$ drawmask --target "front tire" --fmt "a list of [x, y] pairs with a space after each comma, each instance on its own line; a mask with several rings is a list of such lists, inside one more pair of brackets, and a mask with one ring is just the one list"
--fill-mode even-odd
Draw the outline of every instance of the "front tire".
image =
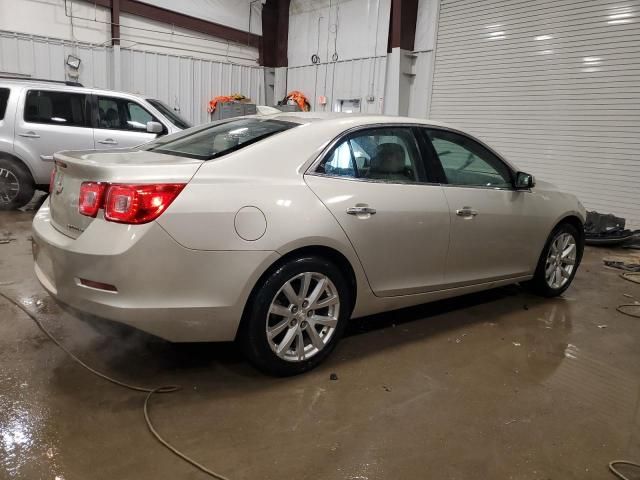
[[350, 289], [340, 269], [330, 261], [316, 256], [302, 256], [286, 262], [267, 275], [258, 285], [246, 309], [239, 337], [240, 343], [246, 356], [255, 367], [267, 374], [278, 376], [289, 376], [305, 372], [320, 364], [331, 352], [342, 335], [351, 311]]
[[27, 204], [33, 197], [35, 189], [34, 181], [29, 172], [24, 166], [13, 160], [4, 158], [0, 158], [0, 210], [13, 210], [21, 207]]
[[568, 289], [574, 278], [583, 254], [584, 246], [583, 237], [574, 226], [568, 223], [562, 223], [553, 230], [546, 243], [539, 260], [534, 277], [529, 283], [535, 293], [545, 297], [553, 297], [558, 296]]

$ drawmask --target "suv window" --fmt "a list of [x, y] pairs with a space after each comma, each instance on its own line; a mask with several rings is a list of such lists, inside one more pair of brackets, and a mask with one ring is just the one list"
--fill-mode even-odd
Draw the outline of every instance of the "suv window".
[[192, 126], [188, 121], [183, 118], [173, 109], [164, 103], [158, 100], [148, 98], [147, 101], [154, 107], [158, 110], [177, 127], [184, 130]]
[[507, 165], [486, 148], [477, 142], [465, 136], [453, 132], [437, 130], [428, 130], [428, 135], [442, 165], [445, 175], [448, 184], [466, 186], [479, 186], [495, 188], [512, 188], [511, 172]]
[[10, 90], [7, 88], [0, 88], [0, 119], [1, 121], [4, 117], [6, 110], [7, 107]]
[[201, 127], [197, 127], [174, 134], [144, 145], [139, 149], [155, 151], [161, 153], [206, 160], [210, 160], [227, 154], [273, 135], [297, 126], [297, 123], [275, 120], [252, 118], [245, 118], [220, 123], [218, 122]]
[[52, 124], [64, 126], [73, 126], [86, 127], [90, 126], [87, 113], [88, 107], [88, 96], [85, 94], [64, 92], [45, 90], [29, 90], [26, 97], [24, 115], [24, 121], [32, 123], [39, 123]]
[[158, 120], [136, 102], [130, 100], [111, 97], [98, 97], [99, 117], [99, 128], [106, 129], [143, 131], [146, 132], [147, 122], [153, 121], [157, 122]]
[[356, 132], [340, 143], [329, 153], [318, 167], [316, 171], [327, 175], [366, 179], [397, 183], [408, 183], [421, 181], [421, 163], [415, 138], [410, 128], [396, 128], [382, 128], [372, 129]]

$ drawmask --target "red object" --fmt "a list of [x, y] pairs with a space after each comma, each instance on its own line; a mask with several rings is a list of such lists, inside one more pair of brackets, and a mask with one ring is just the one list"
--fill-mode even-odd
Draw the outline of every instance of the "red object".
[[209, 103], [208, 108], [208, 112], [211, 113], [215, 112], [218, 103], [222, 102], [221, 103], [234, 101], [234, 98], [231, 96], [217, 96], [212, 99]]
[[102, 206], [106, 184], [94, 182], [83, 182], [80, 187], [79, 202], [79, 212], [83, 215], [91, 217], [95, 217]]
[[154, 220], [168, 207], [182, 190], [186, 184], [127, 185], [123, 184], [109, 185], [106, 194], [105, 207], [105, 219], [113, 222], [129, 224], [143, 224]]
[[81, 186], [79, 200], [79, 213], [94, 218], [102, 207], [105, 211], [104, 216], [106, 221], [128, 224], [143, 224], [153, 221], [161, 215], [182, 191], [186, 184], [112, 184], [93, 182], [84, 182]]

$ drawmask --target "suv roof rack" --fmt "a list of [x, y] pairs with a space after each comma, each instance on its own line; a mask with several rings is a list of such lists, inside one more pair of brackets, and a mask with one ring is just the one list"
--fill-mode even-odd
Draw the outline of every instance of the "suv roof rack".
[[46, 79], [36, 78], [21, 76], [16, 76], [6, 75], [0, 74], [0, 79], [5, 79], [27, 81], [42, 82], [63, 84], [69, 86], [84, 87], [84, 85], [79, 82], [73, 81], [67, 81]]

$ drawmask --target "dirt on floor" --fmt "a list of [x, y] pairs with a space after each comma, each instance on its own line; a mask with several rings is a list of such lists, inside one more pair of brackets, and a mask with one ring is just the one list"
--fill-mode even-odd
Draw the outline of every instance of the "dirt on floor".
[[[309, 374], [287, 379], [266, 378], [246, 363], [232, 344], [172, 344], [110, 322], [81, 320], [63, 311], [49, 299], [35, 279], [32, 268], [30, 230], [33, 211], [0, 212], [0, 241], [0, 269], [0, 289], [27, 306], [67, 347], [98, 370], [130, 382], [152, 386], [179, 383], [182, 391], [152, 398], [151, 415], [160, 433], [189, 455], [232, 479], [608, 479], [607, 462], [620, 457], [640, 462], [640, 320], [616, 312], [616, 306], [640, 298], [640, 286], [621, 279], [618, 271], [603, 267], [602, 258], [621, 255], [619, 251], [589, 248], [573, 285], [561, 299], [540, 299], [515, 286], [352, 321], [347, 334], [328, 361]], [[25, 314], [0, 297], [0, 479], [204, 479], [209, 478], [165, 450], [148, 432], [142, 413], [144, 394], [125, 390], [87, 373], [50, 342]]]

